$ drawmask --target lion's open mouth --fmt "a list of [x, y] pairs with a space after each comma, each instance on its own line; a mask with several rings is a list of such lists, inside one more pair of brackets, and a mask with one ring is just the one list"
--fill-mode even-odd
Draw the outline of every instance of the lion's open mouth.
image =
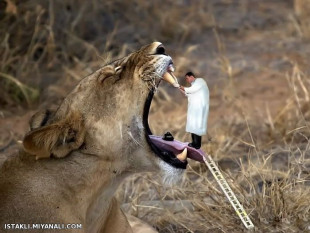
[[187, 163], [188, 163], [186, 159], [187, 157], [200, 162], [203, 162], [203, 153], [200, 149], [198, 150], [188, 146], [188, 143], [181, 142], [176, 140], [166, 140], [162, 137], [153, 135], [148, 123], [148, 118], [152, 100], [154, 95], [155, 88], [151, 89], [145, 102], [143, 114], [143, 123], [145, 132], [145, 136], [147, 141], [153, 152], [163, 160], [175, 168], [186, 169]]

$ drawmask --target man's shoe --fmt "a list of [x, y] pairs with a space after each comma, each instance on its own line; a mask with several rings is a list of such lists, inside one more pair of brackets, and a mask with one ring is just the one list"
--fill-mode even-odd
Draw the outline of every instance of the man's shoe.
[[192, 144], [191, 142], [192, 147], [196, 148], [194, 149], [199, 149], [201, 146], [201, 136], [197, 135], [192, 133], [191, 136], [192, 134]]
[[196, 149], [200, 149], [201, 148], [197, 146], [192, 143], [189, 143], [188, 146], [191, 147], [192, 147]]

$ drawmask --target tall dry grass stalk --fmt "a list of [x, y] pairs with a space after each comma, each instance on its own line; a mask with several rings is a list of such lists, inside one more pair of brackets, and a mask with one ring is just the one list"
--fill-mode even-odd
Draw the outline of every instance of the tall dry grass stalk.
[[294, 9], [297, 20], [296, 21], [294, 17], [293, 20], [292, 20], [294, 24], [296, 30], [300, 36], [306, 39], [309, 39], [310, 37], [310, 19], [309, 15], [310, 7], [310, 1], [308, 0], [294, 0]]

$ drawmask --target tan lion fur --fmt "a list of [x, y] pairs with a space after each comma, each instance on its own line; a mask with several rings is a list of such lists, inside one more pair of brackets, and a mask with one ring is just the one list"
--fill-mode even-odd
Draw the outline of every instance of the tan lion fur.
[[[142, 120], [144, 104], [150, 88], [160, 76], [159, 70], [166, 69], [171, 58], [162, 54], [156, 54], [156, 48], [162, 44], [155, 42], [127, 56], [111, 63], [101, 68], [82, 80], [64, 100], [57, 110], [53, 112], [48, 110], [35, 114], [30, 123], [31, 131], [25, 136], [20, 153], [12, 156], [6, 161], [0, 169], [0, 220], [1, 232], [6, 232], [3, 228], [5, 223], [80, 223], [84, 226], [82, 230], [66, 230], [66, 232], [86, 232], [93, 233], [102, 232], [128, 233], [132, 231], [127, 219], [119, 207], [113, 196], [118, 186], [127, 176], [136, 172], [147, 171], [162, 171], [161, 161], [151, 150], [146, 141]], [[39, 232], [54, 232], [52, 229]], [[26, 232], [38, 232], [38, 230], [30, 230]], [[7, 230], [11, 233], [15, 230]]]

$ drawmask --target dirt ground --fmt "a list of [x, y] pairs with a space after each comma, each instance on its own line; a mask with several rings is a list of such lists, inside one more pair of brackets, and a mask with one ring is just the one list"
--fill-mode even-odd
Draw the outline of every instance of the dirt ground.
[[[54, 5], [41, 5], [36, 1], [10, 1], [0, 16], [1, 25], [13, 25], [0, 32], [2, 47], [0, 51], [0, 161], [17, 151], [24, 134], [28, 131], [28, 120], [37, 109], [56, 105], [79, 80], [109, 60], [114, 59], [130, 52], [149, 42], [156, 40], [163, 42], [174, 61], [177, 76], [181, 84], [185, 85], [184, 74], [190, 70], [207, 81], [210, 91], [210, 113], [208, 123], [208, 135], [203, 138], [203, 150], [212, 155], [229, 178], [249, 212], [258, 232], [310, 232], [309, 196], [310, 192], [309, 185], [310, 154], [309, 147], [310, 96], [309, 59], [310, 55], [309, 0], [301, 0], [264, 0], [174, 1], [159, 3], [138, 1], [131, 1], [125, 4], [120, 1], [108, 1], [104, 4], [94, 0], [83, 8], [81, 0], [74, 5], [71, 1], [55, 1]], [[162, 232], [243, 232], [244, 228], [225, 200], [217, 200], [213, 209], [204, 202], [203, 198], [222, 195], [204, 166], [191, 162], [181, 187], [162, 189], [158, 177], [149, 174], [136, 176], [127, 181], [118, 193], [126, 211], [150, 223]], [[151, 108], [150, 124], [155, 134], [171, 131], [178, 140], [188, 141], [191, 137], [185, 132], [187, 100], [179, 91], [162, 82]], [[18, 32], [24, 23], [28, 29], [30, 22], [37, 22], [41, 19], [32, 35], [25, 37], [29, 41], [21, 47], [16, 46], [23, 34]], [[37, 98], [22, 98], [17, 90], [18, 82], [38, 90], [40, 94]], [[51, 16], [51, 12], [63, 7], [72, 15], [63, 17], [63, 27], [70, 32], [58, 32], [58, 19]], [[174, 206], [169, 205], [169, 200], [181, 201], [189, 212], [186, 217]], [[86, 11], [98, 7], [94, 15], [99, 15], [107, 27], [101, 27]], [[60, 36], [69, 35], [73, 42], [64, 43], [64, 48], [57, 44]], [[158, 211], [149, 206], [149, 200], [161, 203]], [[33, 36], [41, 30], [49, 39]], [[13, 85], [6, 79], [2, 74], [7, 74], [14, 78]], [[129, 14], [119, 10], [127, 4]], [[27, 13], [29, 9], [36, 9], [37, 14]], [[258, 191], [262, 186], [267, 190], [264, 194]], [[12, 40], [11, 35], [17, 37], [16, 41]], [[219, 212], [214, 212], [221, 205]]]

